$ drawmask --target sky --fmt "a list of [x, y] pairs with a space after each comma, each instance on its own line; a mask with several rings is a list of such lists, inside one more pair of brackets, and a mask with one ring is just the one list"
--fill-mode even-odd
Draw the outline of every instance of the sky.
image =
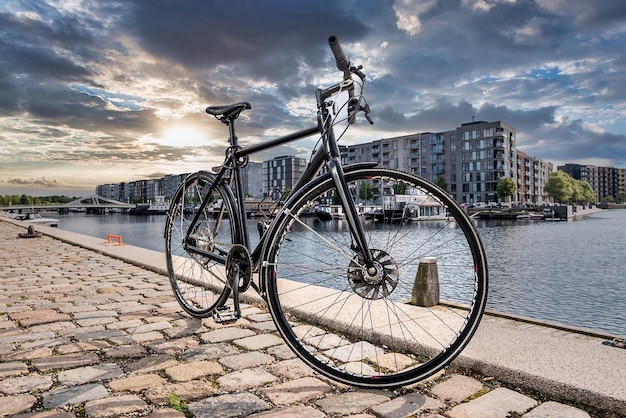
[[[554, 164], [575, 163], [626, 168], [626, 3], [622, 0], [344, 0], [340, 1], [244, 0], [3, 0], [0, 4], [0, 194], [89, 196], [99, 184], [154, 178], [209, 168], [221, 164], [227, 143], [225, 126], [203, 111], [207, 106], [249, 101], [253, 107], [238, 119], [238, 135], [244, 146], [315, 125], [315, 90], [341, 80], [326, 40], [336, 34], [352, 64], [362, 65], [367, 77], [364, 94], [371, 108], [372, 127], [362, 118], [341, 138], [343, 145], [414, 133], [452, 130], [471, 120], [502, 121], [517, 129], [517, 149]], [[317, 138], [286, 144], [273, 151], [254, 155], [251, 159], [259, 162], [280, 155], [309, 156]]]

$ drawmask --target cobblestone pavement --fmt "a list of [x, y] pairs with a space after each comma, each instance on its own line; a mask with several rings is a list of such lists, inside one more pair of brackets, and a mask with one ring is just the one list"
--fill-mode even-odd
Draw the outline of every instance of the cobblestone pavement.
[[332, 382], [313, 372], [291, 353], [278, 335], [264, 306], [245, 305], [242, 319], [234, 326], [217, 326], [212, 319], [198, 320], [183, 314], [172, 294], [167, 277], [104, 255], [50, 238], [19, 239], [20, 227], [0, 220], [0, 416], [11, 416], [47, 418], [140, 416], [155, 417], [314, 417], [337, 416], [366, 417], [478, 417], [571, 418], [607, 415], [528, 395], [497, 380], [462, 370], [446, 370], [427, 381], [399, 391], [359, 390]]

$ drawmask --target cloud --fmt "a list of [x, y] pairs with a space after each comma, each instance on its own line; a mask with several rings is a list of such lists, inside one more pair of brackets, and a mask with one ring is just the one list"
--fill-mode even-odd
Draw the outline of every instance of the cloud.
[[[226, 127], [202, 112], [206, 106], [246, 100], [254, 105], [238, 121], [238, 134], [245, 145], [315, 124], [315, 89], [338, 81], [339, 76], [326, 43], [328, 34], [338, 35], [353, 64], [362, 64], [369, 77], [365, 92], [375, 124], [354, 126], [343, 140], [349, 143], [415, 132], [450, 130], [470, 120], [502, 120], [517, 129], [520, 149], [540, 158], [574, 162], [582, 158], [625, 167], [623, 142], [626, 129], [626, 86], [622, 79], [626, 66], [626, 11], [621, 0], [589, 1], [431, 0], [297, 2], [282, 0], [261, 2], [250, 0], [173, 2], [165, 0], [43, 2], [39, 0], [13, 0], [0, 5], [0, 171], [15, 179], [55, 179], [68, 184], [78, 175], [81, 184], [96, 184], [133, 179], [160, 173], [186, 172], [217, 164], [224, 155]], [[276, 151], [307, 157], [315, 138]], [[266, 152], [253, 158], [272, 158]]]
[[47, 179], [43, 177], [38, 179], [32, 178], [24, 179], [26, 178], [9, 178], [7, 181], [8, 184], [24, 186], [43, 186], [47, 188], [66, 188], [76, 186], [75, 184], [71, 184], [64, 182], [52, 179]]

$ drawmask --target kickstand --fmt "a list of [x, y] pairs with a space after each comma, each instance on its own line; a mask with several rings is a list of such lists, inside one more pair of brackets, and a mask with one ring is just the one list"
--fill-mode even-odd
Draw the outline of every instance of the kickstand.
[[233, 280], [231, 284], [233, 304], [232, 306], [226, 306], [224, 305], [217, 307], [213, 313], [213, 318], [216, 323], [223, 324], [234, 324], [241, 316], [239, 297], [239, 285], [240, 271], [238, 265], [234, 265], [233, 268], [234, 272], [233, 276]]

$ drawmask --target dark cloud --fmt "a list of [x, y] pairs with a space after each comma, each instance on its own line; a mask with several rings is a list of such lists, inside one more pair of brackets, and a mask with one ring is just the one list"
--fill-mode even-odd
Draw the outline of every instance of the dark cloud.
[[[433, 2], [410, 1], [263, 1], [83, 0], [73, 5], [35, 0], [16, 0], [0, 4], [0, 165], [2, 172], [18, 172], [28, 165], [28, 172], [12, 175], [11, 179], [53, 179], [49, 170], [33, 176], [40, 166], [52, 171], [86, 164], [144, 172], [148, 176], [220, 160], [226, 146], [224, 126], [203, 112], [205, 106], [247, 100], [254, 108], [243, 115], [237, 131], [245, 144], [315, 124], [314, 91], [337, 75], [325, 38], [332, 33], [338, 35], [354, 64], [363, 64], [370, 79], [365, 91], [375, 123], [368, 137], [382, 137], [415, 132], [450, 130], [470, 120], [502, 120], [517, 129], [520, 149], [538, 157], [559, 162], [596, 161], [606, 165], [625, 166], [626, 62], [626, 10], [622, 0], [481, 1], [440, 0]], [[204, 132], [207, 141], [165, 140], [164, 136], [182, 124]], [[287, 145], [277, 153], [305, 155], [308, 143]], [[259, 159], [273, 156], [265, 152]]]
[[210, 68], [220, 65], [241, 64], [250, 72], [276, 81], [297, 72], [300, 60], [316, 66], [325, 59], [326, 53], [320, 41], [334, 33], [349, 41], [359, 39], [368, 32], [368, 26], [356, 19], [351, 12], [342, 8], [340, 1], [310, 2], [295, 2], [288, 0], [265, 2], [250, 0], [193, 1], [177, 2], [166, 0], [155, 0], [150, 2], [138, 1], [128, 2], [128, 13], [124, 14], [123, 23], [146, 50], [155, 55], [195, 68]]

